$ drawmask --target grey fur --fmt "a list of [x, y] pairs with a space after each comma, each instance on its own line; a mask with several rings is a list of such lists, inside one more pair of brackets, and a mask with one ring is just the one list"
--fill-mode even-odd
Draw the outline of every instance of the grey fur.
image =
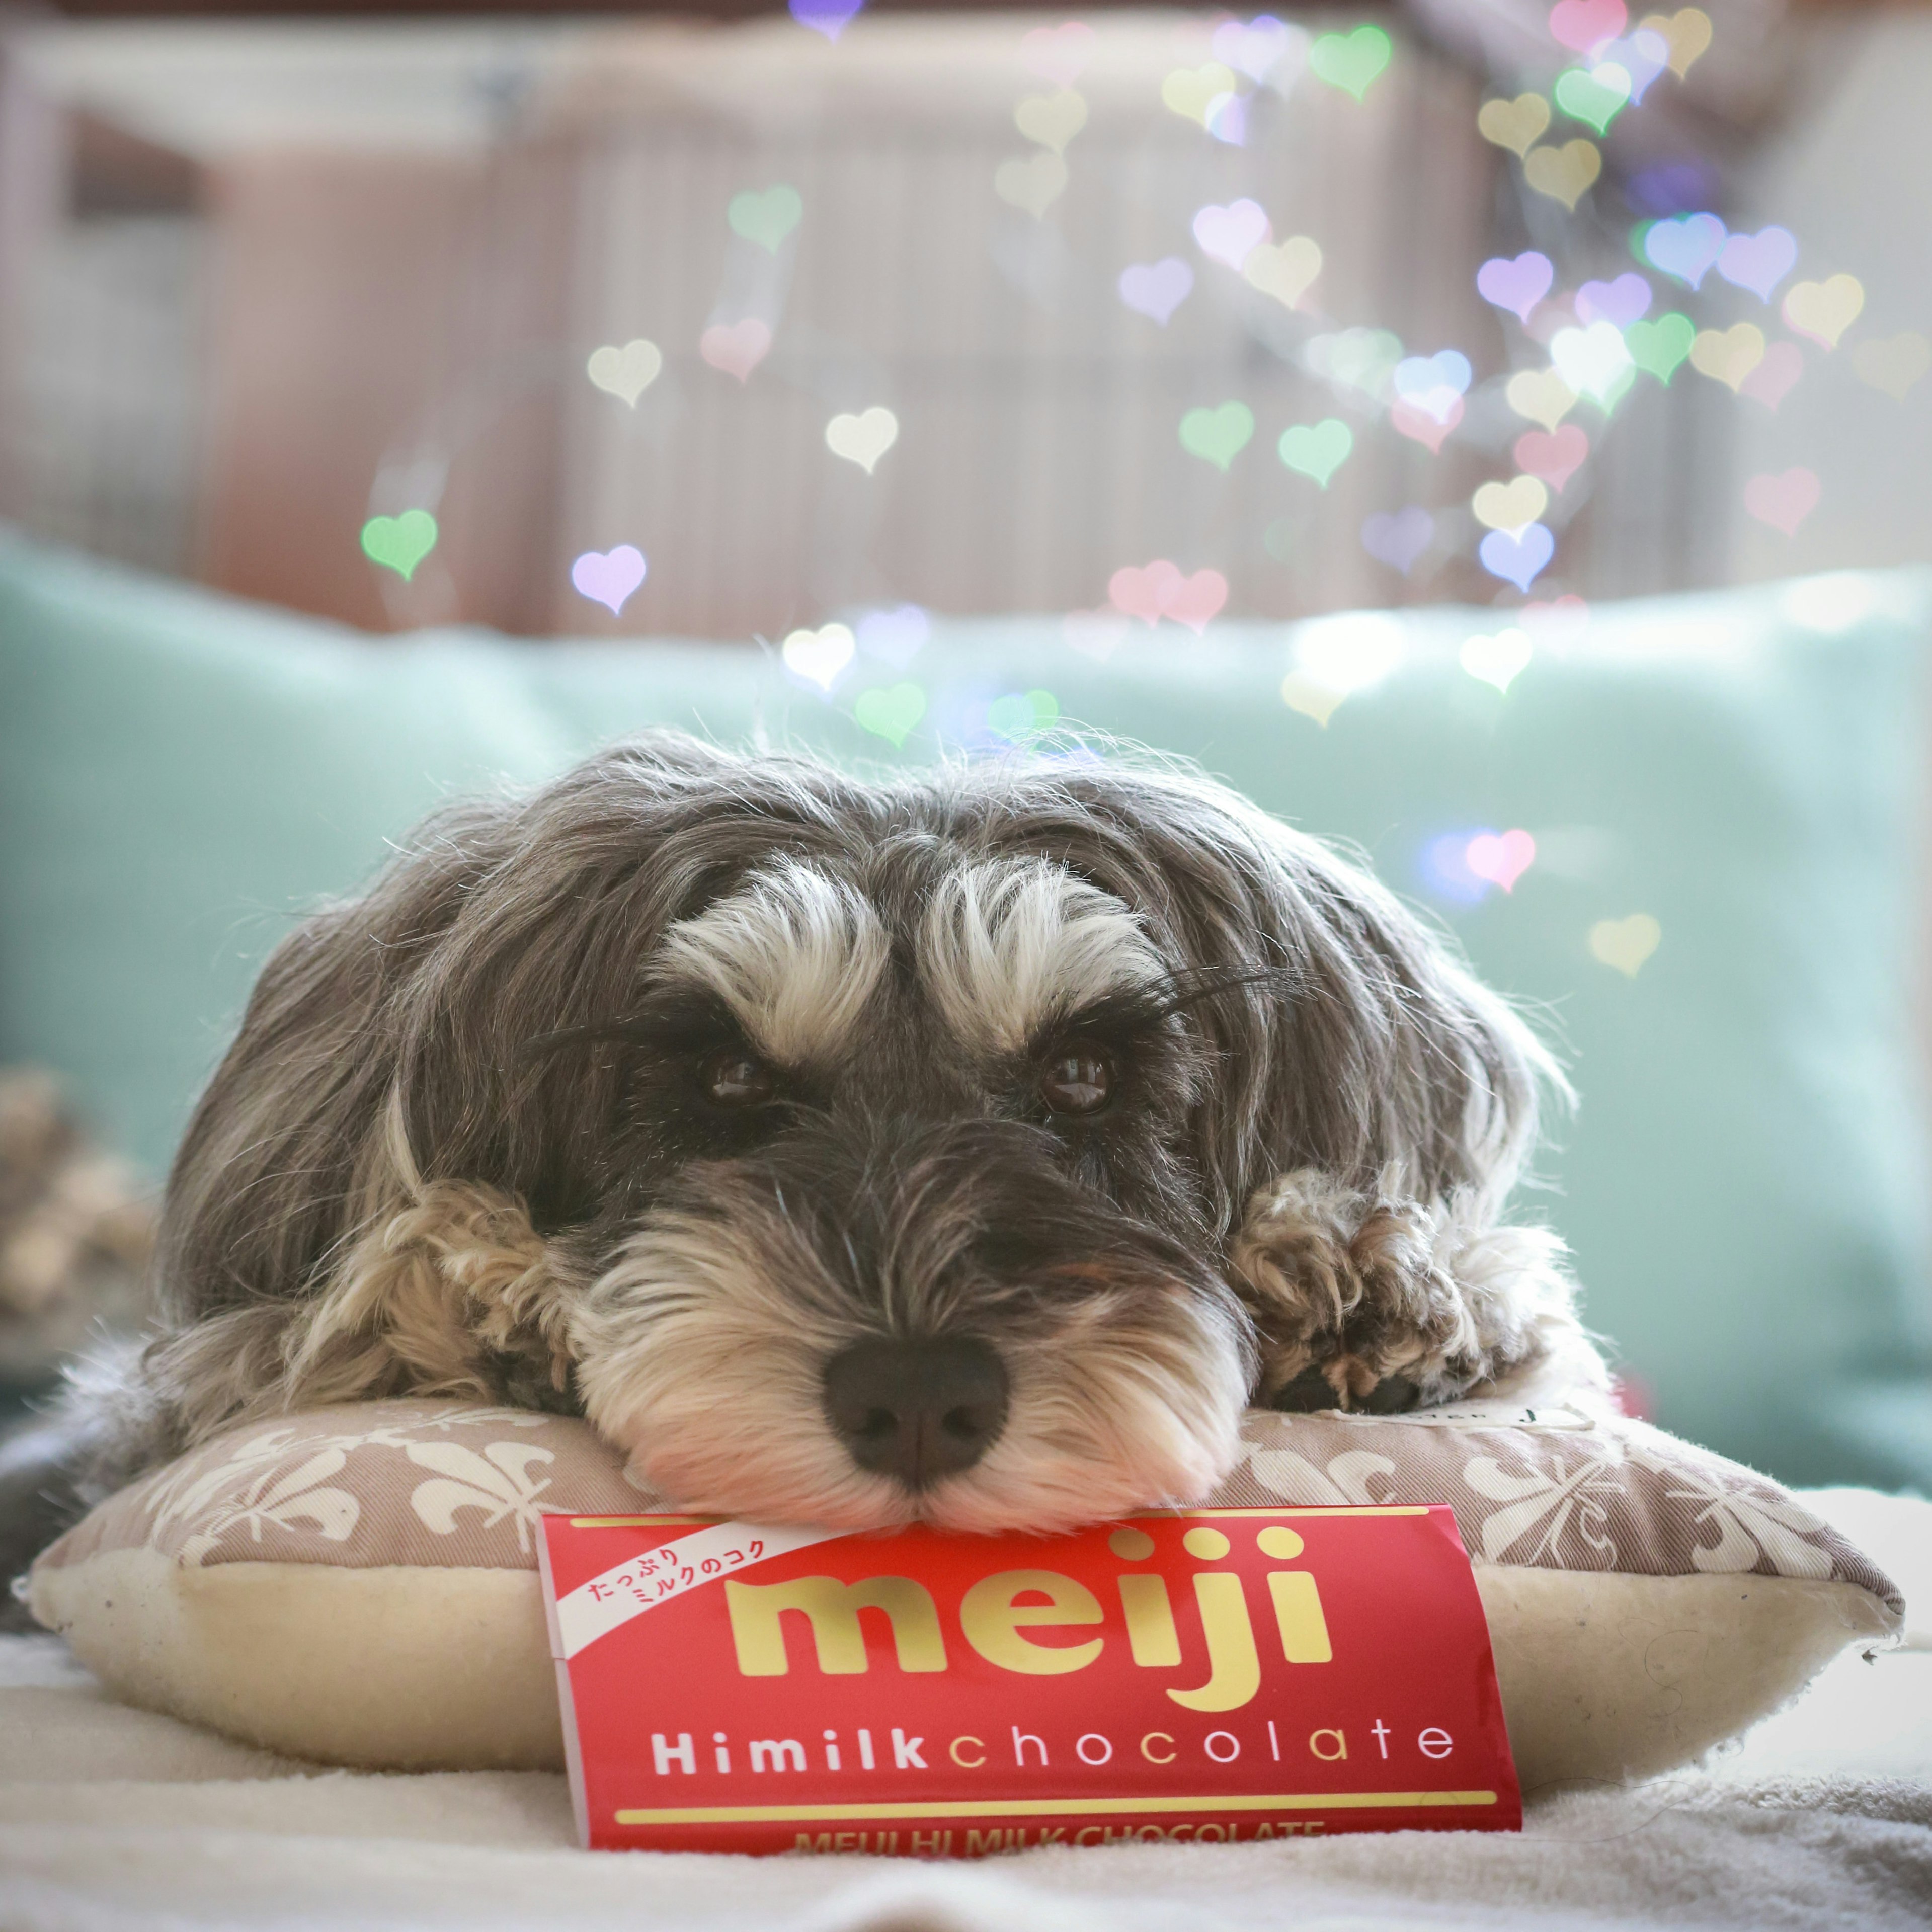
[[[645, 1360], [662, 1296], [626, 1260], [674, 1226], [688, 1240], [736, 1202], [738, 1280], [803, 1364], [846, 1335], [964, 1330], [1064, 1355], [1070, 1378], [1097, 1351], [1129, 1381], [1136, 1348], [1160, 1355], [1171, 1381], [1159, 1420], [1225, 1466], [1240, 1400], [1437, 1400], [1517, 1376], [1556, 1351], [1592, 1376], [1553, 1238], [1497, 1223], [1537, 1132], [1538, 1090], [1568, 1090], [1523, 1022], [1364, 871], [1198, 776], [1149, 764], [1007, 760], [866, 783], [796, 757], [743, 757], [666, 734], [616, 747], [528, 797], [463, 804], [431, 819], [367, 896], [314, 916], [276, 950], [180, 1147], [169, 1186], [156, 1266], [166, 1327], [135, 1360], [83, 1371], [38, 1478], [0, 1493], [0, 1513], [56, 1486], [59, 1514], [240, 1419], [331, 1400], [437, 1389], [610, 1418], [626, 1412], [610, 1362]], [[757, 1145], [706, 1141], [679, 1110], [686, 1048], [620, 1026], [659, 994], [668, 934], [782, 862], [820, 872], [875, 910], [890, 952], [838, 1064], [801, 1068], [796, 1103]], [[1066, 1015], [1016, 1055], [958, 1040], [922, 990], [917, 935], [942, 882], [987, 862], [1040, 864], [1116, 902], [1168, 976], [1120, 1050], [1132, 1092], [1102, 1127], [1066, 1132], [1028, 1112], [1029, 1071]], [[1114, 1388], [1060, 1442], [1063, 1486], [1120, 1501], [1104, 1466], [1126, 1456], [1106, 1412]], [[1092, 1294], [1065, 1272], [1070, 1240], [1106, 1259]], [[717, 1466], [706, 1504], [749, 1504]], [[796, 1390], [770, 1426], [810, 1431]], [[1030, 1174], [1059, 1218], [1025, 1214]], [[811, 1258], [780, 1281], [766, 1255]], [[856, 1514], [896, 1517], [877, 1493]], [[1001, 1244], [998, 1220], [1030, 1231]]]

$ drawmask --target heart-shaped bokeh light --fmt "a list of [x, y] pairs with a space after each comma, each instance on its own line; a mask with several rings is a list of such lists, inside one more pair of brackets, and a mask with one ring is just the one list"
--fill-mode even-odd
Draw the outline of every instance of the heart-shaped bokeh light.
[[1098, 39], [1094, 28], [1084, 22], [1070, 21], [1055, 27], [1033, 28], [1021, 37], [1020, 59], [1030, 71], [1064, 88], [1070, 88], [1090, 63]]
[[1459, 653], [1459, 662], [1466, 674], [1506, 694], [1510, 685], [1532, 660], [1533, 645], [1530, 637], [1520, 628], [1510, 628], [1497, 633], [1473, 635], [1466, 640]]
[[1485, 103], [1478, 113], [1478, 129], [1484, 139], [1525, 158], [1550, 125], [1552, 114], [1549, 104], [1540, 94], [1529, 92], [1511, 99], [1495, 99]]
[[1193, 290], [1194, 278], [1192, 269], [1180, 258], [1169, 256], [1150, 264], [1135, 264], [1123, 271], [1118, 284], [1121, 301], [1131, 309], [1165, 327], [1175, 310]]
[[632, 407], [661, 372], [663, 360], [661, 351], [653, 342], [640, 337], [620, 346], [608, 345], [598, 347], [588, 358], [586, 370], [592, 383], [600, 390], [618, 398]]
[[1528, 431], [1517, 438], [1511, 452], [1520, 470], [1559, 492], [1586, 461], [1590, 448], [1588, 438], [1581, 427], [1565, 423], [1550, 432]]
[[1252, 200], [1243, 197], [1225, 206], [1210, 204], [1196, 212], [1190, 226], [1198, 245], [1208, 256], [1239, 272], [1253, 249], [1270, 237], [1270, 225], [1266, 212]]
[[834, 454], [855, 464], [872, 475], [878, 460], [896, 443], [900, 430], [898, 419], [890, 409], [875, 405], [860, 412], [836, 414], [828, 423], [824, 435], [827, 448]]
[[1802, 466], [1795, 466], [1780, 473], [1756, 475], [1748, 482], [1744, 493], [1744, 508], [1751, 516], [1790, 538], [1816, 508], [1822, 494], [1820, 480], [1814, 471]]
[[1323, 260], [1321, 248], [1311, 238], [1292, 236], [1277, 244], [1263, 242], [1250, 250], [1240, 271], [1249, 284], [1293, 310], [1320, 274]]
[[1588, 140], [1576, 139], [1558, 147], [1553, 146], [1536, 148], [1525, 158], [1525, 180], [1534, 190], [1558, 202], [1574, 212], [1580, 196], [1592, 186], [1601, 173], [1602, 161], [1600, 150]]
[[798, 226], [802, 214], [802, 200], [796, 189], [786, 184], [778, 184], [764, 190], [745, 190], [734, 196], [728, 207], [728, 222], [734, 233], [773, 254]]
[[1767, 226], [1755, 235], [1732, 233], [1726, 239], [1715, 264], [1719, 276], [1733, 285], [1749, 290], [1768, 304], [1776, 286], [1795, 266], [1798, 251], [1796, 239], [1786, 229], [1774, 225]]
[[1536, 842], [1528, 831], [1519, 828], [1498, 833], [1483, 832], [1470, 839], [1464, 850], [1464, 860], [1469, 871], [1478, 878], [1496, 884], [1508, 894], [1535, 861]]
[[1863, 310], [1865, 297], [1862, 283], [1848, 274], [1838, 274], [1823, 281], [1801, 281], [1787, 292], [1781, 310], [1788, 327], [1828, 349], [1835, 349], [1844, 332]]
[[1411, 505], [1396, 512], [1373, 514], [1365, 520], [1360, 535], [1363, 548], [1370, 556], [1407, 576], [1434, 540], [1435, 519], [1423, 506]]
[[1605, 320], [1624, 330], [1646, 314], [1654, 296], [1650, 284], [1642, 275], [1633, 272], [1622, 274], [1612, 280], [1586, 280], [1576, 292], [1574, 309], [1579, 322], [1585, 325]]
[[1532, 523], [1517, 531], [1490, 530], [1478, 547], [1478, 560], [1486, 571], [1525, 592], [1554, 556], [1555, 540], [1551, 530], [1540, 523]]
[[707, 364], [744, 382], [769, 353], [773, 343], [771, 329], [763, 320], [748, 317], [733, 324], [715, 323], [702, 332], [699, 344], [700, 356]]
[[377, 516], [368, 519], [360, 532], [361, 548], [373, 562], [396, 573], [406, 582], [411, 580], [416, 568], [435, 547], [440, 533], [435, 518], [427, 510], [411, 508], [395, 517]]
[[586, 552], [576, 559], [571, 568], [572, 585], [584, 598], [606, 605], [615, 616], [620, 614], [625, 603], [644, 580], [648, 571], [645, 557], [634, 546], [626, 543], [606, 553]]
[[827, 693], [853, 658], [856, 645], [853, 632], [844, 624], [832, 622], [815, 631], [805, 628], [795, 630], [785, 638], [781, 646], [781, 656], [788, 669]]
[[1392, 42], [1386, 31], [1371, 24], [1363, 24], [1347, 34], [1327, 34], [1314, 40], [1310, 50], [1308, 67], [1318, 79], [1361, 101], [1370, 85], [1388, 68], [1392, 54]]
[[1294, 425], [1284, 432], [1277, 446], [1280, 458], [1286, 468], [1313, 480], [1324, 491], [1330, 478], [1353, 450], [1354, 440], [1352, 431], [1340, 419], [1331, 417], [1312, 425]]
[[1180, 422], [1179, 438], [1183, 448], [1226, 472], [1233, 459], [1252, 438], [1256, 423], [1251, 410], [1244, 403], [1232, 400], [1214, 408], [1198, 407], [1185, 412]]
[[866, 0], [788, 0], [790, 15], [802, 25], [824, 34], [828, 40], [836, 40], [842, 30], [864, 6]]
[[927, 699], [922, 688], [915, 682], [904, 682], [888, 687], [870, 688], [860, 694], [854, 704], [853, 716], [862, 728], [899, 747], [926, 712]]
[[1476, 276], [1477, 289], [1485, 301], [1527, 322], [1532, 311], [1548, 293], [1554, 281], [1554, 267], [1548, 256], [1533, 249], [1512, 258], [1496, 257], [1483, 262]]
[[1601, 963], [1634, 978], [1656, 951], [1662, 938], [1661, 926], [1653, 915], [1639, 912], [1621, 919], [1606, 919], [1596, 922], [1588, 930], [1588, 943], [1592, 955]]

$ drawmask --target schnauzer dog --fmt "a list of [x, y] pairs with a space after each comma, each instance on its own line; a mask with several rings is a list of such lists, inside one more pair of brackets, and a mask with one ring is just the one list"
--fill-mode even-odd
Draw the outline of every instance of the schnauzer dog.
[[365, 1397], [441, 1394], [584, 1414], [654, 1488], [684, 1507], [840, 1526], [1062, 1527], [1206, 1492], [1235, 1460], [1244, 1406], [1392, 1411], [1482, 1392], [1520, 1400], [1602, 1387], [1554, 1234], [1500, 1218], [1535, 1137], [1538, 1089], [1567, 1090], [1525, 1023], [1366, 874], [1221, 788], [1163, 766], [1016, 760], [866, 784], [801, 758], [737, 756], [669, 734], [620, 746], [526, 799], [463, 805], [432, 820], [368, 896], [313, 917], [275, 952], [188, 1131], [169, 1183], [155, 1266], [166, 1328], [136, 1351], [83, 1366], [61, 1412], [10, 1453], [11, 1555], [138, 1471], [243, 1419]]

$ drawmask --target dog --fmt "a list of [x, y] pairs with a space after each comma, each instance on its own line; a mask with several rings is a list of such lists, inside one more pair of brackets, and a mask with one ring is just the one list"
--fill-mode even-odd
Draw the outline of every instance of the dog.
[[683, 1508], [850, 1528], [1066, 1527], [1205, 1494], [1234, 1463], [1246, 1406], [1393, 1412], [1484, 1394], [1517, 1401], [1604, 1388], [1556, 1235], [1502, 1216], [1563, 1075], [1525, 1022], [1366, 871], [1190, 771], [1149, 761], [1020, 757], [866, 783], [800, 757], [739, 754], [667, 734], [620, 745], [529, 796], [458, 805], [430, 819], [367, 896], [311, 917], [274, 952], [188, 1130], [166, 1188], [154, 1268], [164, 1328], [143, 1346], [82, 1364], [59, 1411], [9, 1450], [0, 1499], [18, 1558], [94, 1498], [238, 1421], [319, 1406], [413, 1393], [581, 1414], [652, 1488]]

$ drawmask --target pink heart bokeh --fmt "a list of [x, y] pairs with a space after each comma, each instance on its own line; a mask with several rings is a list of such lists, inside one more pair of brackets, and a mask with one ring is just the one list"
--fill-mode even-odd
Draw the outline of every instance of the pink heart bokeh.
[[1170, 560], [1158, 560], [1142, 568], [1125, 566], [1113, 573], [1108, 584], [1109, 599], [1114, 608], [1127, 616], [1140, 618], [1151, 628], [1164, 616], [1186, 626], [1198, 634], [1225, 604], [1228, 592], [1228, 580], [1219, 572], [1207, 568], [1186, 576]]
[[1424, 445], [1432, 454], [1439, 452], [1444, 442], [1462, 418], [1465, 407], [1461, 397], [1454, 397], [1439, 416], [1417, 401], [1398, 398], [1390, 409], [1390, 424], [1401, 435]]
[[1536, 854], [1535, 842], [1528, 831], [1518, 828], [1499, 834], [1484, 832], [1472, 838], [1465, 850], [1465, 862], [1471, 872], [1508, 892], [1534, 862]]
[[1804, 354], [1795, 343], [1781, 340], [1772, 344], [1761, 361], [1743, 380], [1738, 392], [1774, 411], [1804, 372]]
[[1590, 446], [1586, 434], [1576, 424], [1565, 424], [1551, 434], [1532, 430], [1518, 438], [1512, 452], [1518, 469], [1560, 492], [1588, 458]]
[[766, 323], [754, 318], [747, 318], [734, 324], [715, 324], [707, 328], [700, 337], [700, 355], [707, 363], [743, 382], [770, 352], [772, 342], [772, 332]]
[[570, 572], [574, 586], [585, 598], [607, 605], [614, 615], [620, 614], [623, 604], [644, 581], [648, 571], [646, 559], [634, 545], [622, 544], [605, 554], [591, 550], [577, 558]]
[[1084, 22], [1071, 20], [1057, 27], [1034, 28], [1022, 36], [1020, 44], [1020, 59], [1030, 70], [1063, 88], [1070, 88], [1089, 62], [1096, 38], [1095, 29]]
[[1819, 477], [1808, 468], [1795, 466], [1783, 473], [1760, 475], [1748, 482], [1744, 494], [1744, 506], [1750, 514], [1790, 538], [1816, 507], [1822, 492]]
[[1562, 45], [1578, 52], [1586, 52], [1603, 42], [1620, 36], [1628, 22], [1628, 12], [1624, 0], [1559, 0], [1549, 15], [1549, 28], [1552, 38]]

